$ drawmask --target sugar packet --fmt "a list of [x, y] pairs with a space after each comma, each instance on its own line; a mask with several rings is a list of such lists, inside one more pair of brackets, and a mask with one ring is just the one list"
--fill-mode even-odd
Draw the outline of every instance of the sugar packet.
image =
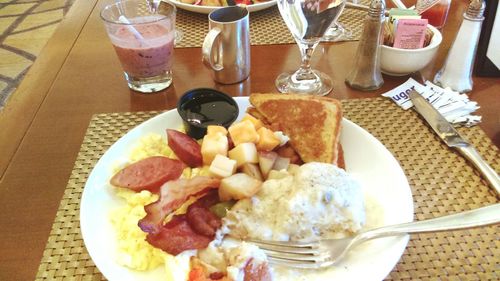
[[479, 107], [478, 103], [470, 100], [466, 94], [461, 94], [452, 90], [449, 88], [442, 88], [427, 80], [424, 85], [423, 85], [410, 77], [405, 83], [381, 95], [390, 98], [403, 109], [406, 110], [414, 106], [409, 97], [409, 93], [411, 90], [415, 90], [434, 106], [445, 118], [449, 122], [456, 125], [464, 125], [468, 127], [478, 124], [481, 120], [481, 116], [472, 115]]
[[428, 20], [426, 19], [400, 19], [397, 20], [394, 38], [394, 48], [407, 49], [418, 49], [423, 47], [426, 33]]

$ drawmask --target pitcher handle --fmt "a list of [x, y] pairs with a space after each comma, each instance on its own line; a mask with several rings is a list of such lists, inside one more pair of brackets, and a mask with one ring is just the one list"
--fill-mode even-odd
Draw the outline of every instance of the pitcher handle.
[[204, 40], [202, 47], [202, 60], [205, 65], [210, 68], [211, 68], [216, 71], [219, 71], [223, 69], [223, 67], [220, 63], [216, 63], [212, 60], [213, 46], [216, 40], [222, 32], [220, 28], [215, 27], [209, 31]]

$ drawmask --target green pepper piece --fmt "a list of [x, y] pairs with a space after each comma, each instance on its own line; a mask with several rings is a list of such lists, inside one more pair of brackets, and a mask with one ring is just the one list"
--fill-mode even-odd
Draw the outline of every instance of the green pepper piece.
[[228, 209], [229, 211], [232, 207], [236, 202], [237, 201], [231, 200], [229, 201], [221, 202], [216, 204], [209, 208], [211, 212], [212, 212], [217, 216], [220, 218], [222, 218], [226, 216]]

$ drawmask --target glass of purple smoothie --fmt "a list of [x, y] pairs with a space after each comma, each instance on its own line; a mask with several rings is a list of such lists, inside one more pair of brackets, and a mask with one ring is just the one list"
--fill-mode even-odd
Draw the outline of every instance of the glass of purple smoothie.
[[172, 82], [172, 71], [175, 30], [176, 9], [174, 5], [164, 2], [158, 5], [149, 0], [123, 0], [107, 6], [101, 11], [101, 17], [104, 22], [106, 30], [124, 71], [125, 78], [130, 89], [143, 93], [151, 93], [160, 91], [170, 86]]

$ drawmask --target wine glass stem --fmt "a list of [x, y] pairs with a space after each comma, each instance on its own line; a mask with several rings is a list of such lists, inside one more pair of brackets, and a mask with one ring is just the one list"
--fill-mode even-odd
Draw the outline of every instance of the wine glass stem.
[[297, 70], [296, 74], [296, 78], [299, 80], [305, 80], [314, 79], [314, 74], [311, 68], [310, 62], [311, 60], [312, 55], [317, 44], [318, 43], [309, 44], [299, 43], [299, 46], [301, 54], [301, 64], [299, 69]]

